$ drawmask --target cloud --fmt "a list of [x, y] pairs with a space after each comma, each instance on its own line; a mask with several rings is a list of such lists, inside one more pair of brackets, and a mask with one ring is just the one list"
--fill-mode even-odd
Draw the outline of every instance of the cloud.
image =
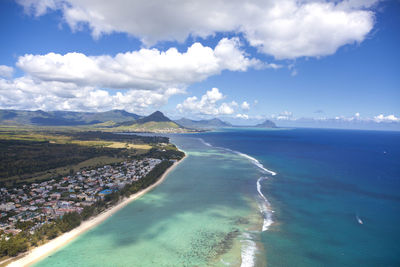
[[[213, 48], [195, 42], [184, 52], [179, 52], [175, 47], [164, 51], [156, 49], [143, 49], [114, 55], [88, 56], [81, 53], [69, 53], [64, 55], [53, 53], [42, 55], [26, 55], [19, 57], [16, 65], [25, 72], [24, 76], [10, 80], [6, 79], [0, 79], [0, 108], [7, 108], [55, 110], [107, 110], [115, 108], [124, 109], [134, 112], [142, 112], [152, 108], [157, 108], [166, 103], [171, 96], [185, 92], [186, 88], [190, 85], [220, 73], [224, 70], [235, 71], [245, 71], [249, 68], [257, 66], [261, 63], [257, 59], [249, 58], [240, 48], [240, 43], [237, 38], [224, 38]], [[11, 79], [13, 68], [5, 66], [0, 66], [0, 75]], [[219, 113], [224, 114], [229, 114], [237, 103], [222, 104]], [[218, 101], [218, 94], [209, 96], [209, 101]]]
[[222, 115], [230, 115], [234, 113], [236, 109], [233, 109], [239, 105], [234, 101], [228, 103], [224, 102], [220, 104], [216, 103], [225, 98], [221, 92], [220, 92], [218, 88], [213, 88], [208, 91], [199, 99], [195, 96], [189, 97], [185, 99], [182, 103], [178, 104], [176, 108], [182, 113], [186, 113], [187, 112], [195, 114], [206, 115], [211, 115], [215, 116]]
[[380, 123], [383, 122], [400, 122], [400, 118], [395, 116], [394, 114], [385, 116], [383, 114], [379, 114], [381, 115], [374, 116], [373, 120], [376, 122]]
[[57, 2], [61, 2], [62, 1], [52, 0], [16, 0], [16, 2], [24, 7], [24, 9], [25, 13], [34, 15], [35, 17], [41, 16], [48, 12], [49, 10], [53, 10], [57, 8]]
[[333, 122], [340, 123], [357, 124], [380, 123], [400, 123], [400, 118], [392, 114], [385, 116], [384, 114], [380, 114], [371, 118], [372, 117], [362, 117], [360, 113], [356, 112], [353, 116], [336, 116], [332, 118], [324, 117], [312, 118], [308, 117], [294, 118], [291, 112], [284, 112], [278, 115], [272, 115], [270, 118], [278, 120], [286, 120], [302, 122]]
[[249, 116], [246, 114], [239, 114], [241, 113], [238, 114], [234, 117], [241, 119], [247, 119], [245, 120], [249, 119]]
[[13, 68], [5, 65], [0, 65], [0, 77], [9, 78], [11, 78], [13, 74], [14, 70]]
[[274, 115], [270, 116], [274, 119], [279, 120], [294, 120], [293, 115], [293, 113], [285, 110], [286, 111], [284, 111], [277, 115]]
[[145, 45], [151, 45], [163, 40], [178, 41], [182, 42], [190, 36], [205, 38], [221, 32], [240, 34], [245, 38], [251, 46], [255, 47], [261, 52], [273, 56], [278, 59], [292, 59], [300, 57], [316, 57], [334, 54], [340, 46], [362, 42], [373, 28], [374, 22], [374, 13], [370, 10], [379, 0], [352, 0], [336, 1], [314, 0], [308, 1], [286, 0], [256, 1], [228, 0], [183, 0], [179, 1], [167, 0], [156, 0], [152, 1], [138, 0], [134, 1], [116, 0], [112, 1], [106, 0], [48, 0], [44, 1], [24, 0], [17, 0], [26, 10], [38, 16], [52, 10], [60, 10], [64, 20], [74, 31], [88, 27], [95, 38], [100, 38], [104, 34], [109, 34], [115, 32], [123, 32], [139, 38]]
[[35, 80], [29, 77], [22, 77], [12, 80], [0, 79], [0, 108], [14, 109], [45, 110], [97, 111], [105, 111], [113, 109], [123, 109], [131, 112], [144, 113], [154, 108], [166, 104], [170, 96], [181, 92], [180, 90], [171, 88], [165, 91], [133, 90], [127, 90], [113, 94], [112, 95], [109, 91], [89, 86], [78, 86], [74, 84], [50, 81], [41, 81]]
[[156, 49], [146, 49], [118, 54], [114, 57], [106, 55], [98, 56], [87, 56], [81, 53], [69, 53], [64, 55], [53, 53], [42, 55], [24, 55], [18, 59], [17, 66], [31, 76], [44, 81], [56, 81], [84, 86], [96, 86], [104, 88], [123, 88], [153, 90], [164, 88], [176, 87], [181, 88], [193, 83], [201, 81], [224, 70], [237, 71], [244, 71], [259, 64], [258, 60], [246, 57], [244, 53], [240, 48], [240, 44], [237, 38], [228, 39], [224, 37], [214, 49], [195, 42], [186, 52], [181, 53], [175, 48], [171, 48], [164, 52]]
[[244, 110], [249, 110], [250, 108], [250, 104], [246, 101], [245, 101], [241, 104], [241, 108]]

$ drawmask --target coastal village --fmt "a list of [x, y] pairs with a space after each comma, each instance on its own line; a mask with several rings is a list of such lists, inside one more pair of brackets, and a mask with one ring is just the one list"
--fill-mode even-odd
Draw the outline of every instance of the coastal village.
[[46, 181], [39, 183], [25, 184], [18, 188], [0, 188], [0, 232], [3, 237], [12, 234], [16, 234], [22, 231], [19, 227], [22, 223], [29, 223], [30, 227], [29, 230], [32, 235], [35, 230], [45, 224], [63, 216], [64, 214], [74, 212], [81, 213], [86, 206], [93, 206], [95, 202], [103, 200], [107, 195], [119, 190], [139, 180], [147, 175], [162, 160], [151, 158], [143, 158], [145, 159], [127, 161], [117, 164], [104, 166], [99, 168], [87, 170], [82, 170], [72, 175]]

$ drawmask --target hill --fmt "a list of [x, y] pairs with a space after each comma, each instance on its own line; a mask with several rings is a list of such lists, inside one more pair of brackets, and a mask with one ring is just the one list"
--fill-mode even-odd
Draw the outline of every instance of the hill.
[[276, 124], [273, 122], [269, 120], [265, 120], [264, 122], [256, 125], [253, 127], [260, 128], [277, 128]]
[[161, 112], [159, 111], [157, 111], [153, 113], [146, 117], [136, 120], [136, 123], [141, 123], [141, 124], [149, 122], [173, 122]]
[[220, 128], [231, 127], [233, 126], [229, 123], [228, 123], [216, 118], [208, 120], [192, 120], [185, 118], [181, 118], [181, 119], [174, 121], [178, 124], [183, 126], [183, 127], [195, 129], [205, 129]]
[[167, 117], [160, 111], [156, 111], [148, 116], [138, 119], [132, 122], [125, 122], [111, 128], [112, 131], [119, 131], [142, 132], [148, 132], [167, 133], [188, 132], [193, 131], [174, 122]]
[[187, 128], [196, 129], [206, 129], [227, 128], [231, 127], [238, 128], [245, 128], [249, 127], [256, 128], [275, 128], [277, 127], [274, 122], [270, 121], [271, 120], [266, 120], [262, 123], [255, 125], [237, 126], [227, 122], [221, 120], [216, 118], [208, 120], [192, 120], [185, 118], [181, 118], [181, 119], [174, 121], [177, 123]]
[[19, 110], [0, 110], [0, 124], [5, 125], [26, 125], [49, 126], [70, 126], [89, 125], [113, 121], [112, 122], [118, 123], [126, 121], [138, 120], [141, 116], [121, 110], [113, 110], [105, 112], [84, 112], [62, 111], [43, 111], [39, 110], [35, 111]]

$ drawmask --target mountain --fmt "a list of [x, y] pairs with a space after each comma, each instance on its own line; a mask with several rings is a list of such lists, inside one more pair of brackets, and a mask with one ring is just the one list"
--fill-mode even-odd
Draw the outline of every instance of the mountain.
[[192, 131], [174, 122], [167, 117], [160, 111], [156, 111], [148, 116], [138, 119], [132, 122], [125, 122], [115, 127], [110, 128], [114, 131], [121, 131], [142, 132], [148, 132], [167, 133], [188, 132]]
[[181, 118], [181, 119], [174, 121], [178, 124], [184, 127], [194, 129], [203, 129], [220, 128], [231, 127], [233, 126], [229, 123], [228, 123], [216, 118], [208, 120], [192, 120], [185, 118]]
[[170, 122], [172, 121], [161, 112], [159, 111], [157, 111], [153, 113], [146, 117], [136, 120], [136, 123], [140, 123], [155, 122]]
[[265, 120], [264, 122], [256, 125], [253, 127], [260, 128], [277, 128], [276, 124], [273, 122], [269, 120]]
[[7, 125], [26, 125], [49, 126], [68, 126], [89, 125], [108, 122], [113, 122], [117, 123], [127, 121], [138, 120], [141, 116], [121, 110], [113, 110], [105, 112], [84, 112], [62, 111], [48, 111], [48, 112], [39, 110], [35, 111], [17, 110], [0, 110], [0, 124]]
[[221, 120], [216, 118], [208, 120], [192, 120], [185, 118], [181, 118], [181, 119], [174, 121], [177, 123], [187, 128], [196, 129], [205, 129], [226, 128], [232, 127], [239, 128], [247, 127], [266, 128], [275, 128], [277, 127], [273, 121], [267, 120], [262, 123], [258, 124], [254, 126], [240, 126], [232, 125], [231, 123], [227, 122]]

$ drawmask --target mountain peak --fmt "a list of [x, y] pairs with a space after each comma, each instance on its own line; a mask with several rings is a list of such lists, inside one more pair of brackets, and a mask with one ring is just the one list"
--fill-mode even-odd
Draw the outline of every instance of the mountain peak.
[[266, 120], [262, 123], [256, 125], [255, 127], [264, 128], [277, 128], [276, 124], [273, 122], [267, 119], [268, 120]]
[[153, 121], [156, 122], [168, 122], [172, 121], [161, 112], [159, 111], [155, 111], [155, 112], [146, 117], [139, 119], [135, 122], [140, 123], [144, 123]]

